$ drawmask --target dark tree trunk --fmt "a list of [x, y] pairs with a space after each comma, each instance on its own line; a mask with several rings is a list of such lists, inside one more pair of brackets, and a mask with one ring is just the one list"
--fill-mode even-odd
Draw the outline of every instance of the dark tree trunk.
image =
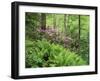
[[56, 14], [54, 14], [53, 17], [53, 27], [56, 28]]
[[80, 14], [79, 16], [79, 42], [80, 40]]
[[46, 27], [46, 15], [47, 14], [43, 13], [41, 15], [41, 29], [44, 29], [45, 31]]
[[80, 51], [80, 29], [81, 31], [80, 24], [81, 26], [80, 22], [81, 24], [80, 14], [78, 17], [78, 22], [79, 22], [78, 26], [79, 28], [78, 27], [79, 31], [78, 35], [79, 33], [78, 38], [78, 43], [79, 41], [78, 47], [79, 53]]
[[66, 30], [66, 13], [64, 16], [64, 27]]
[[64, 23], [65, 35], [67, 35], [67, 25], [68, 21], [67, 23], [68, 17], [68, 15], [66, 13], [64, 16]]

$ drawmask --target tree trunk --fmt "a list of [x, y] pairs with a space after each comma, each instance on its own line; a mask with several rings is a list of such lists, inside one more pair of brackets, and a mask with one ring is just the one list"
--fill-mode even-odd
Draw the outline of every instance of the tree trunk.
[[[68, 17], [68, 15], [66, 13], [64, 16], [64, 30], [65, 28], [64, 32], [65, 30], [65, 35], [67, 35], [67, 25], [68, 21], [67, 23]], [[67, 19], [66, 20], [66, 18], [67, 18]]]
[[53, 27], [56, 28], [56, 14], [54, 14], [53, 17]]
[[79, 28], [78, 27], [79, 31], [78, 35], [79, 33], [78, 37], [78, 41], [79, 45], [78, 43], [78, 49], [80, 53], [80, 29], [81, 31], [80, 24], [81, 23], [80, 14], [78, 17], [78, 24], [79, 22], [78, 26]]
[[41, 29], [44, 29], [45, 31], [46, 27], [46, 15], [47, 14], [43, 13], [41, 15]]
[[80, 40], [80, 14], [79, 16], [79, 42]]
[[66, 13], [64, 16], [64, 27], [66, 30]]

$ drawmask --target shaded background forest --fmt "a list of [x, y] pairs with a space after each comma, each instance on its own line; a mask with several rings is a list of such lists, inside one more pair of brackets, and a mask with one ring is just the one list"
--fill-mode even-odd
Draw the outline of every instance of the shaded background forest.
[[69, 66], [84, 65], [88, 65], [89, 63], [89, 16], [87, 15], [80, 15], [74, 14], [76, 15], [70, 14], [63, 14], [45, 13], [34, 13], [26, 12], [25, 17], [25, 37], [25, 44], [26, 54], [25, 60], [26, 68], [39, 67], [47, 67], [64, 66]]

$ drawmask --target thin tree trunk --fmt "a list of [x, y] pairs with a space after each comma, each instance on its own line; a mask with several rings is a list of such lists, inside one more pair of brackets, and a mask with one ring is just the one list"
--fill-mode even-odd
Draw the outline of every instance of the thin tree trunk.
[[53, 27], [56, 28], [56, 14], [54, 14], [53, 17]]
[[[68, 28], [69, 32], [69, 36], [72, 38], [71, 28], [69, 24]], [[68, 18], [67, 23], [70, 23], [71, 18], [71, 14], [68, 14]]]
[[45, 31], [46, 27], [46, 15], [47, 14], [43, 13], [41, 15], [41, 29], [44, 29]]
[[79, 53], [80, 51], [80, 32], [81, 28], [80, 27], [81, 19], [79, 18], [81, 18], [79, 14], [78, 19], [79, 25], [78, 23], [79, 29], [78, 27], [79, 31], [78, 35], [79, 33], [78, 38], [78, 43], [79, 41], [78, 47]]
[[66, 32], [66, 13], [64, 16], [64, 26]]
[[65, 30], [64, 29], [65, 33], [66, 36], [68, 32], [67, 33], [68, 29], [67, 31], [67, 25], [68, 21], [67, 23], [68, 19], [68, 15], [66, 13], [64, 16], [64, 28]]
[[79, 16], [79, 42], [80, 40], [80, 14]]

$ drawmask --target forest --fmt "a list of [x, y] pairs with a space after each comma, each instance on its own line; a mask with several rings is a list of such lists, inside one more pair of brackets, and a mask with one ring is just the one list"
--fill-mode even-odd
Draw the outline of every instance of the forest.
[[26, 12], [25, 15], [25, 67], [28, 68], [48, 67], [53, 67], [70, 66], [79, 66], [88, 65], [89, 63], [89, 25], [90, 19], [89, 15], [71, 14], [50, 13], [40, 13]]

